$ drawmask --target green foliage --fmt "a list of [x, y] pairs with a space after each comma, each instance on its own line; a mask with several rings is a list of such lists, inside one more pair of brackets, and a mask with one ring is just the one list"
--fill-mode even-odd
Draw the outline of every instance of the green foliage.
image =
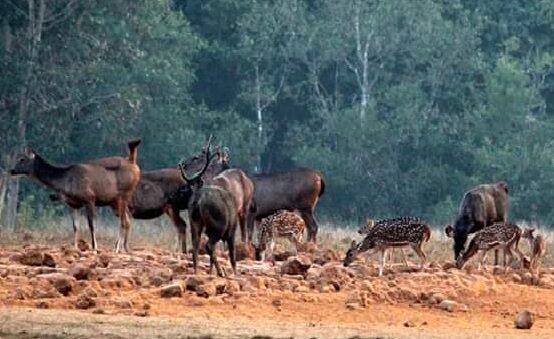
[[[367, 216], [391, 217], [403, 214], [419, 215], [439, 224], [451, 222], [464, 191], [480, 183], [507, 180], [512, 198], [512, 218], [554, 223], [550, 202], [554, 197], [554, 145], [551, 132], [554, 127], [554, 6], [552, 1], [452, 0], [391, 1], [233, 0], [46, 1], [45, 20], [40, 27], [37, 21], [41, 0], [31, 0], [36, 10], [30, 16], [28, 1], [14, 0], [0, 4], [0, 119], [0, 166], [7, 169], [24, 144], [30, 143], [48, 158], [63, 164], [113, 154], [125, 154], [125, 140], [140, 135], [143, 139], [138, 158], [144, 169], [174, 166], [179, 159], [197, 152], [212, 132], [218, 142], [230, 148], [233, 164], [252, 172], [260, 160], [262, 170], [271, 171], [306, 165], [323, 172], [328, 187], [317, 211], [326, 220], [364, 220]], [[44, 191], [25, 181], [20, 206], [20, 224], [47, 217], [41, 209], [51, 206]]]

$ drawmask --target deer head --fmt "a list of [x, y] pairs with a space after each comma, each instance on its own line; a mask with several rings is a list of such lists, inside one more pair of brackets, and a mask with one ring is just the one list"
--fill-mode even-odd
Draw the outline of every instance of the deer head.
[[13, 169], [9, 170], [11, 175], [31, 175], [34, 173], [35, 163], [37, 156], [35, 152], [31, 147], [27, 146], [24, 151], [24, 153], [20, 154], [17, 159], [16, 163]]
[[534, 238], [534, 234], [535, 228], [525, 228], [523, 232], [522, 233], [521, 238], [533, 239]]
[[368, 218], [365, 225], [362, 226], [358, 231], [359, 234], [364, 234], [368, 233], [370, 229], [374, 227], [376, 223], [374, 219]]
[[[203, 151], [204, 161], [203, 167], [195, 174], [191, 177], [188, 177], [186, 172], [187, 166], [187, 162], [192, 159], [188, 159], [187, 161], [183, 160], [179, 162], [178, 167], [184, 180], [190, 187], [195, 188], [202, 186], [203, 182], [202, 177], [209, 165], [211, 161], [215, 155], [211, 155], [210, 149], [210, 145], [212, 137], [211, 135]], [[197, 156], [193, 157], [194, 161], [196, 161], [200, 158]]]
[[349, 249], [347, 252], [345, 257], [343, 261], [343, 265], [346, 267], [350, 265], [355, 259], [359, 252], [358, 246], [355, 240], [353, 240]]

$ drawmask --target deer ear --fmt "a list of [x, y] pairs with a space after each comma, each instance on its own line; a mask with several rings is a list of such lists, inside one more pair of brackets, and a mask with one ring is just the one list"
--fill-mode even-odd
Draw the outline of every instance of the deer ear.
[[223, 147], [222, 150], [222, 160], [225, 162], [229, 162], [230, 158], [230, 151], [228, 147]]
[[36, 154], [35, 152], [31, 146], [27, 145], [24, 149], [24, 154], [28, 157], [32, 159], [34, 159], [34, 158]]

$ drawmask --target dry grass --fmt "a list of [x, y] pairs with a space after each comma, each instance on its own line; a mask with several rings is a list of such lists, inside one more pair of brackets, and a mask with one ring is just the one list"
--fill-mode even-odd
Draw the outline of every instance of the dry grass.
[[[15, 232], [6, 232], [0, 233], [0, 247], [19, 247], [32, 244], [40, 245], [63, 244], [73, 244], [73, 233], [69, 218], [60, 218], [59, 220], [46, 223], [36, 230], [22, 230]], [[170, 251], [174, 250], [176, 243], [176, 231], [170, 222], [165, 218], [159, 218], [154, 220], [133, 220], [130, 242], [132, 248], [154, 248]], [[344, 252], [348, 249], [352, 240], [360, 241], [364, 238], [357, 233], [355, 227], [338, 226], [328, 223], [321, 226], [318, 236], [318, 242], [322, 247]], [[430, 261], [434, 261], [442, 263], [453, 261], [452, 246], [452, 240], [445, 235], [442, 229], [434, 229], [430, 241], [423, 247]], [[97, 237], [101, 248], [110, 249], [115, 243], [119, 229], [117, 220], [108, 217], [99, 219], [97, 223]], [[546, 236], [546, 254], [543, 260], [543, 265], [547, 267], [554, 267], [554, 232], [546, 229], [538, 229], [537, 231]], [[89, 229], [82, 219], [79, 233], [81, 238], [90, 241]], [[524, 254], [529, 254], [529, 245], [527, 239], [521, 239], [520, 248]], [[405, 250], [409, 260], [417, 263], [418, 257], [410, 250]], [[290, 250], [292, 245], [285, 241], [278, 241], [279, 245]], [[530, 226], [524, 222], [518, 222], [519, 226], [524, 227]], [[189, 249], [191, 243], [188, 238]]]

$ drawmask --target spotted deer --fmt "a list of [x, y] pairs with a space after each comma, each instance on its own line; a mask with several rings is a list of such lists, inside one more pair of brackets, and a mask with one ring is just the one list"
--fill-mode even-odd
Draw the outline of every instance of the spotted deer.
[[[362, 235], [367, 234], [374, 226], [386, 223], [393, 224], [393, 225], [407, 223], [416, 223], [421, 222], [421, 219], [417, 217], [399, 217], [395, 218], [389, 219], [384, 219], [375, 221], [374, 219], [368, 218], [366, 224], [359, 229], [358, 233]], [[399, 248], [404, 264], [409, 267], [403, 248]], [[392, 264], [392, 256], [394, 249], [393, 247], [388, 253], [388, 258], [389, 268]]]
[[531, 255], [529, 266], [529, 271], [534, 275], [538, 275], [540, 270], [541, 260], [544, 255], [546, 250], [545, 245], [545, 240], [543, 236], [539, 234], [535, 235], [533, 234], [535, 230], [534, 228], [527, 228], [522, 232], [521, 238], [528, 239], [530, 247]]
[[296, 213], [284, 210], [281, 210], [263, 219], [260, 225], [258, 236], [258, 242], [256, 246], [256, 259], [263, 261], [269, 257], [274, 262], [274, 254], [275, 238], [285, 238], [292, 242], [297, 249], [302, 240], [305, 224], [304, 220], [299, 216]]
[[467, 262], [480, 251], [481, 255], [478, 264], [478, 270], [481, 270], [481, 266], [483, 265], [487, 255], [490, 250], [503, 249], [504, 253], [509, 259], [508, 265], [506, 271], [513, 261], [513, 255], [512, 250], [516, 252], [523, 263], [524, 259], [523, 254], [518, 247], [522, 232], [518, 225], [500, 222], [484, 228], [476, 233], [466, 250], [461, 252], [456, 261], [456, 265], [458, 269], [462, 269]]
[[402, 222], [398, 223], [392, 222], [378, 223], [369, 230], [365, 237], [360, 243], [352, 242], [343, 262], [344, 266], [347, 266], [354, 261], [358, 254], [369, 251], [369, 255], [379, 251], [379, 276], [383, 276], [383, 270], [385, 263], [385, 257], [386, 251], [390, 248], [400, 248], [409, 246], [413, 249], [421, 260], [421, 268], [426, 264], [426, 256], [422, 248], [423, 244], [429, 240], [431, 235], [431, 230], [429, 226], [421, 222], [412, 221], [414, 222]]

